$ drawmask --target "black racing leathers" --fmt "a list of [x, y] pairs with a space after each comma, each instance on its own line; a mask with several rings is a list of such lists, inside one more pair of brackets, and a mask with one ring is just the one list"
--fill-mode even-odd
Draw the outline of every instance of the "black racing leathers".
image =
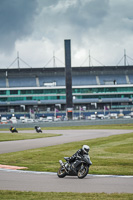
[[79, 149], [76, 153], [71, 156], [69, 162], [71, 163], [75, 161], [77, 159], [75, 158], [82, 157], [84, 153], [82, 149]]

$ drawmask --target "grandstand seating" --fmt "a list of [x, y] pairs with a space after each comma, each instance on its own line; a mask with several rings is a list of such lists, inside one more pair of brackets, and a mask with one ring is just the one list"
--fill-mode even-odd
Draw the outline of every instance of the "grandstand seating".
[[63, 76], [38, 76], [38, 78], [40, 86], [44, 86], [45, 83], [51, 83], [55, 82], [56, 84], [56, 86], [65, 86], [65, 77]]
[[36, 86], [36, 81], [35, 77], [9, 77], [8, 80], [9, 83], [9, 87], [36, 87], [37, 85]]
[[79, 75], [77, 76], [73, 76], [72, 79], [72, 85], [74, 86], [78, 86], [81, 85], [79, 86], [88, 85], [97, 85], [96, 78], [96, 76], [92, 75], [80, 75], [82, 76]]
[[6, 87], [6, 79], [4, 77], [0, 77], [0, 88]]
[[130, 83], [133, 84], [133, 74], [129, 74], [131, 75], [128, 75]]
[[[73, 76], [72, 79], [72, 84], [73, 86], [86, 85], [94, 85], [98, 84], [96, 82], [96, 76], [89, 76], [83, 75], [85, 76]], [[38, 77], [40, 85], [40, 86], [44, 86], [44, 83], [49, 83], [56, 82], [56, 86], [65, 86], [65, 76], [52, 76], [46, 77], [48, 76], [44, 77], [46, 76], [40, 76]]]
[[[58, 76], [37, 76], [37, 80], [36, 77], [23, 77], [25, 76], [17, 77], [8, 77], [7, 81], [6, 78], [7, 77], [0, 77], [0, 88], [9, 87], [39, 87], [37, 86], [43, 87], [45, 83], [51, 83], [55, 82], [55, 86], [65, 86], [65, 76], [61, 75], [63, 76], [56, 75]], [[131, 74], [126, 77], [126, 75], [118, 74], [120, 75], [96, 75], [98, 76], [92, 75], [73, 75], [72, 80], [72, 84], [73, 86], [94, 85], [105, 85], [124, 84], [133, 84], [133, 75]], [[127, 82], [127, 78], [128, 76], [128, 80]]]
[[98, 76], [100, 81], [100, 84], [102, 85], [106, 84], [104, 85], [109, 84], [127, 84], [126, 77], [127, 76], [123, 75], [119, 74], [120, 75], [100, 75]]

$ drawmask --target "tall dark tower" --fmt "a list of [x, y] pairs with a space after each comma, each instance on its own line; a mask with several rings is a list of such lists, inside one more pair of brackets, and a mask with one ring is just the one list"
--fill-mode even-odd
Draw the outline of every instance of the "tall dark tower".
[[72, 76], [71, 61], [71, 42], [70, 40], [66, 40], [64, 41], [65, 49], [65, 72], [66, 88], [66, 107], [67, 115], [68, 119], [72, 119], [73, 105], [72, 90]]

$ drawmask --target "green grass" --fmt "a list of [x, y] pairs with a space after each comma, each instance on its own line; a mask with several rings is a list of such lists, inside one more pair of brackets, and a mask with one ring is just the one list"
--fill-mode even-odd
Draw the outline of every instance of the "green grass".
[[133, 194], [126, 194], [124, 193], [120, 194], [116, 193], [112, 194], [100, 193], [101, 194], [95, 193], [65, 193], [47, 192], [28, 192], [10, 191], [0, 191], [0, 199], [5, 200], [18, 200], [16, 199], [23, 200], [40, 200], [44, 199], [49, 200], [63, 200], [61, 199], [68, 200], [93, 200], [91, 199], [98, 200], [132, 200], [133, 198]]
[[[107, 125], [109, 124], [105, 125], [94, 125], [78, 126], [68, 126], [52, 127], [41, 127], [43, 131], [44, 130], [65, 130], [80, 129], [78, 130], [87, 129], [122, 129], [133, 130], [133, 123], [129, 123], [131, 124], [111, 124]], [[32, 128], [16, 128], [19, 130], [35, 130]], [[9, 129], [2, 129], [0, 130], [5, 130], [9, 131]]]
[[66, 126], [62, 127], [45, 127], [45, 130], [67, 130], [80, 129], [78, 130], [87, 129], [122, 129], [129, 130], [133, 130], [133, 123], [131, 124], [118, 124], [102, 125], [94, 125], [78, 126], [68, 126], [64, 127]]
[[45, 130], [74, 130], [78, 129], [76, 130], [89, 129], [118, 129], [133, 130], [133, 124], [116, 124], [114, 125], [94, 125], [82, 126], [78, 126], [62, 127], [42, 127], [42, 130], [44, 130], [44, 133], [34, 133], [35, 130], [32, 128], [17, 128], [18, 132], [20, 130], [33, 130], [33, 133], [13, 133], [13, 134], [8, 130], [10, 129], [2, 129], [3, 131], [5, 130], [10, 132], [8, 133], [2, 133], [1, 131], [0, 136], [0, 142], [3, 141], [21, 140], [27, 139], [31, 139], [47, 137], [59, 136], [61, 134], [47, 134], [46, 135]]
[[[59, 166], [58, 160], [63, 158], [65, 156], [71, 156], [78, 149], [84, 144], [88, 144], [91, 148], [90, 150], [90, 154], [93, 164], [90, 168], [90, 173], [95, 174], [110, 174], [129, 175], [133, 175], [133, 133], [129, 133], [131, 134], [126, 134], [111, 136], [104, 138], [93, 139], [84, 141], [65, 144], [55, 146], [25, 151], [21, 152], [11, 153], [0, 155], [0, 164], [7, 164], [21, 166], [27, 166], [29, 170], [44, 171], [51, 171], [56, 172]], [[51, 193], [45, 192], [46, 193], [40, 192], [30, 192], [8, 191], [4, 191], [0, 190], [0, 199], [4, 200], [19, 199], [32, 200], [36, 199], [40, 200], [45, 199], [50, 200], [52, 199], [57, 200], [61, 200], [63, 199], [67, 200], [71, 199], [76, 200], [87, 200], [91, 199], [102, 200], [133, 200], [133, 194], [126, 194], [124, 193], [120, 194], [116, 193], [112, 194], [98, 193], [61, 193], [49, 192]], [[133, 130], [133, 124], [129, 124], [125, 125], [105, 125], [73, 127], [48, 127], [44, 129], [46, 130], [65, 129], [69, 130], [70, 129], [129, 129]], [[6, 137], [12, 140], [12, 135], [8, 133]], [[27, 135], [22, 134], [26, 140]], [[35, 138], [39, 136], [38, 134], [35, 134]], [[0, 139], [4, 137], [0, 134]], [[28, 130], [28, 128], [24, 129]]]
[[0, 133], [0, 142], [5, 141], [21, 140], [32, 139], [41, 138], [50, 137], [59, 136], [62, 134], [54, 134], [50, 133], [52, 134], [48, 133], [50, 134], [46, 133], [14, 133], [8, 132], [10, 133]]
[[90, 174], [103, 174], [126, 175], [133, 175], [133, 133], [111, 136], [103, 138], [92, 139], [84, 141], [75, 142], [47, 147], [29, 150], [19, 152], [3, 154], [0, 155], [0, 164], [14, 165], [28, 167], [29, 170], [38, 171], [48, 171], [55, 172], [58, 170], [59, 166], [58, 160], [63, 159], [64, 156], [70, 156], [76, 152], [84, 144], [88, 144], [90, 147], [90, 154], [91, 160], [93, 164], [90, 168]]

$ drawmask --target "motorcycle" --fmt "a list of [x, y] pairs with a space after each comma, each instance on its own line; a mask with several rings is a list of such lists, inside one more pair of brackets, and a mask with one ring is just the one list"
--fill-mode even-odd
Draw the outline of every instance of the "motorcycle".
[[14, 132], [18, 133], [17, 129], [15, 127], [11, 127], [10, 130], [12, 133], [16, 133]]
[[91, 163], [89, 155], [85, 155], [81, 157], [77, 157], [76, 161], [75, 162], [71, 164], [70, 162], [69, 164], [69, 159], [70, 159], [69, 157], [65, 157], [63, 158], [67, 161], [63, 163], [62, 160], [59, 160], [60, 165], [61, 165], [57, 173], [57, 176], [60, 178], [64, 178], [66, 175], [71, 176], [78, 176], [79, 179], [81, 179], [88, 175], [90, 165], [92, 165], [92, 161]]
[[37, 133], [42, 133], [42, 131], [40, 127], [39, 126], [35, 126], [35, 129]]

